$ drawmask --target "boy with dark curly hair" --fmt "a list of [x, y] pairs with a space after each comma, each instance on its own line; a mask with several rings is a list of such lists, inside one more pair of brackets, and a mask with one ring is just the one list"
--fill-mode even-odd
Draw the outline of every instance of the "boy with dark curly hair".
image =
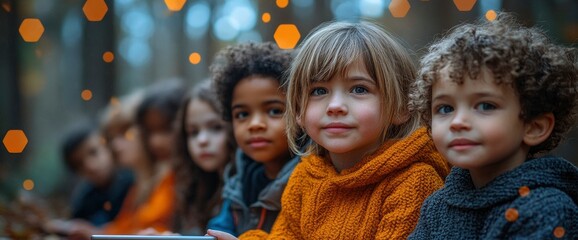
[[230, 46], [219, 52], [210, 68], [216, 92], [220, 100], [224, 120], [232, 122], [234, 136], [238, 146], [234, 164], [225, 170], [225, 185], [223, 189], [223, 203], [220, 214], [211, 220], [208, 225], [208, 229], [225, 231], [234, 235], [238, 235], [252, 229], [260, 229], [269, 232], [281, 208], [281, 196], [291, 173], [299, 161], [299, 157], [293, 156], [289, 149], [283, 117], [286, 106], [285, 92], [280, 88], [286, 80], [285, 72], [292, 62], [292, 52], [288, 50], [281, 50], [273, 42], [266, 43], [248, 43]]
[[454, 167], [446, 180], [445, 186], [430, 196], [423, 204], [418, 224], [410, 239], [549, 239], [555, 238], [578, 239], [578, 169], [563, 158], [542, 155], [557, 146], [565, 133], [573, 126], [576, 115], [578, 72], [576, 50], [553, 44], [540, 29], [523, 27], [509, 14], [500, 14], [495, 21], [461, 25], [430, 47], [429, 52], [421, 60], [422, 67], [412, 89], [410, 106], [419, 112], [428, 125], [436, 147]]

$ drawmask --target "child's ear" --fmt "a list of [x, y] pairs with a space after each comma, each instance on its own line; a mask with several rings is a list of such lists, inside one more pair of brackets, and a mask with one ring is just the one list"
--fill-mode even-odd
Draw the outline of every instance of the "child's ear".
[[302, 120], [301, 116], [300, 115], [296, 117], [296, 123], [301, 127], [303, 127]]
[[553, 113], [545, 113], [531, 120], [526, 124], [524, 137], [523, 142], [529, 146], [535, 146], [540, 144], [546, 140], [550, 135], [553, 129], [555, 123], [555, 119]]

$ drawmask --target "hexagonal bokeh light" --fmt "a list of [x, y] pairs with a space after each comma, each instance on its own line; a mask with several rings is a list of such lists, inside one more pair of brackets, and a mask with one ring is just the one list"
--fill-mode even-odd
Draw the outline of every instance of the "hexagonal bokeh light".
[[108, 7], [104, 0], [87, 0], [84, 5], [83, 7], [83, 11], [86, 17], [89, 21], [101, 21], [104, 17], [108, 11]]
[[2, 142], [5, 147], [9, 153], [21, 153], [25, 148], [28, 142], [28, 140], [25, 134], [22, 130], [14, 129], [16, 130], [9, 130], [5, 135]]
[[410, 2], [409, 4], [408, 0], [392, 0], [389, 6], [389, 9], [393, 17], [398, 18], [402, 18], [406, 16], [410, 9]]
[[44, 32], [44, 27], [40, 20], [36, 18], [27, 18], [22, 21], [22, 22], [19, 28], [19, 32], [25, 42], [36, 42], [40, 39]]
[[475, 4], [477, 0], [453, 0], [453, 1], [455, 5], [459, 11], [470, 11], [473, 7]]
[[294, 24], [280, 24], [277, 28], [274, 34], [274, 37], [275, 41], [279, 47], [279, 48], [284, 49], [293, 49], [296, 45], [298, 42], [300, 38], [300, 34], [298, 29], [297, 28]]
[[186, 0], [164, 0], [165, 3], [167, 7], [170, 11], [180, 11], [183, 7], [186, 2]]

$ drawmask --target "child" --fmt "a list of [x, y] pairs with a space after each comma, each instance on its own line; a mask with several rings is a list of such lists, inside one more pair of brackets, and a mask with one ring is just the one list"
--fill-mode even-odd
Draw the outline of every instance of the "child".
[[[269, 236], [261, 231], [249, 231], [240, 238], [303, 239], [405, 239], [413, 229], [419, 217], [419, 208], [426, 197], [442, 186], [444, 177], [450, 169], [435, 149], [432, 141], [424, 128], [418, 130], [419, 118], [408, 111], [407, 107], [409, 83], [414, 79], [415, 69], [408, 52], [391, 36], [378, 26], [369, 22], [353, 23], [336, 22], [322, 26], [308, 36], [303, 42], [291, 68], [288, 85], [286, 118], [288, 127], [287, 136], [293, 151], [299, 152], [297, 141], [311, 141], [311, 145], [292, 175], [282, 199], [282, 210]], [[228, 239], [223, 233], [208, 231], [221, 239]]]
[[203, 234], [210, 218], [216, 215], [221, 203], [221, 191], [223, 183], [222, 177], [225, 166], [233, 157], [236, 146], [232, 135], [232, 129], [229, 123], [221, 119], [219, 102], [211, 87], [211, 81], [204, 81], [197, 86], [184, 102], [181, 107], [181, 115], [179, 119], [180, 130], [179, 135], [180, 149], [183, 155], [176, 164], [175, 169], [176, 177], [177, 205], [174, 231], [180, 232], [187, 235], [199, 235]]
[[431, 133], [437, 148], [454, 167], [447, 179], [445, 186], [427, 199], [422, 207], [420, 220], [410, 239], [551, 239], [555, 238], [578, 239], [578, 169], [564, 159], [551, 156], [538, 157], [539, 153], [547, 152], [557, 146], [563, 136], [573, 125], [576, 114], [578, 70], [575, 50], [553, 44], [539, 29], [522, 27], [506, 14], [500, 14], [495, 21], [461, 25], [431, 46], [421, 61], [422, 67], [411, 96], [412, 108], [417, 108], [431, 128]]
[[[292, 156], [289, 149], [285, 132], [285, 123], [283, 119], [286, 104], [284, 92], [280, 90], [280, 85], [285, 82], [284, 73], [288, 68], [292, 59], [291, 51], [281, 50], [273, 43], [249, 43], [231, 46], [219, 52], [214, 63], [211, 67], [214, 82], [223, 110], [223, 118], [228, 121], [232, 121], [235, 140], [240, 148], [237, 152], [234, 167], [225, 172], [225, 185], [223, 191], [223, 206], [220, 214], [209, 223], [209, 228], [222, 230], [237, 235], [251, 229], [261, 229], [268, 232], [271, 228], [281, 208], [281, 196], [291, 173], [299, 161], [299, 157]], [[231, 176], [232, 171], [236, 171], [235, 175]]]
[[[152, 142], [144, 136], [151, 136], [151, 127], [146, 126], [148, 116], [154, 120], [164, 120], [163, 115], [148, 114], [150, 109], [160, 109], [167, 112], [169, 116], [175, 116], [170, 113], [176, 112], [178, 108], [166, 108], [158, 106], [173, 106], [165, 102], [171, 102], [167, 98], [172, 99], [171, 94], [176, 94], [180, 91], [174, 91], [177, 87], [170, 85], [160, 89], [155, 84], [145, 92], [137, 91], [120, 101], [118, 105], [112, 106], [103, 124], [108, 137], [108, 141], [120, 163], [133, 170], [135, 177], [135, 183], [130, 190], [119, 214], [114, 220], [98, 232], [92, 232], [92, 234], [134, 234], [149, 227], [161, 232], [171, 229], [174, 208], [175, 194], [175, 178], [171, 168], [171, 162], [166, 160], [172, 151], [161, 148], [159, 152], [166, 155], [147, 153], [147, 143]], [[159, 128], [164, 129], [162, 124], [158, 124]], [[165, 146], [161, 143], [157, 144], [161, 146]]]
[[96, 128], [87, 123], [77, 125], [72, 127], [65, 137], [62, 146], [62, 154], [65, 165], [71, 170], [82, 177], [82, 181], [79, 182], [73, 194], [71, 219], [83, 219], [96, 226], [100, 226], [114, 219], [118, 212], [130, 186], [131, 186], [133, 181], [132, 174], [125, 170], [118, 168], [113, 159], [110, 150], [103, 141], [103, 138]]

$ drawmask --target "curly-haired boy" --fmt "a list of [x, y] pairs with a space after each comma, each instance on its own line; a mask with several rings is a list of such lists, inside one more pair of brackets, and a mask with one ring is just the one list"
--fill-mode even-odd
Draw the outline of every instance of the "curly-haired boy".
[[411, 94], [411, 107], [421, 113], [423, 119], [430, 128], [436, 147], [454, 167], [447, 179], [444, 187], [430, 196], [422, 207], [419, 223], [409, 239], [548, 239], [555, 238], [578, 239], [578, 169], [563, 158], [542, 155], [557, 146], [566, 132], [573, 126], [577, 111], [578, 70], [576, 50], [552, 43], [543, 32], [536, 28], [522, 27], [511, 15], [502, 13], [494, 21], [462, 25], [453, 29], [449, 34], [429, 47], [429, 52], [421, 60], [422, 67]]
[[291, 173], [299, 161], [299, 157], [291, 156], [285, 131], [285, 122], [283, 118], [286, 106], [285, 92], [280, 88], [286, 80], [285, 73], [291, 64], [292, 51], [279, 49], [273, 42], [265, 43], [246, 43], [227, 47], [218, 53], [214, 62], [210, 67], [213, 83], [220, 100], [224, 119], [232, 122], [234, 137], [240, 149], [236, 152], [234, 167], [228, 167], [225, 171], [225, 185], [223, 189], [223, 204], [220, 213], [208, 223], [208, 229], [225, 231], [237, 236], [250, 229], [270, 230], [281, 208], [281, 196]]

